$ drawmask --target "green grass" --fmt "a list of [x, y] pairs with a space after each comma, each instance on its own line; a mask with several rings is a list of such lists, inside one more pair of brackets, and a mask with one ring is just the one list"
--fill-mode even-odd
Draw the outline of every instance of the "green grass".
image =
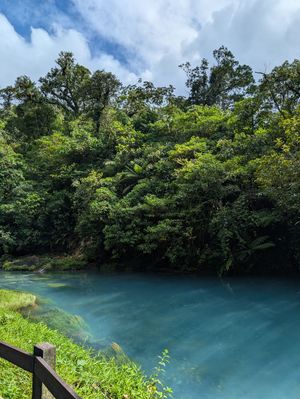
[[36, 302], [36, 297], [32, 294], [15, 291], [7, 290], [0, 290], [0, 311], [5, 310], [9, 311], [14, 310], [20, 310], [23, 308], [29, 307], [30, 306], [34, 306]]
[[[0, 340], [4, 341], [32, 353], [34, 344], [44, 342], [49, 342], [57, 346], [57, 372], [66, 382], [72, 386], [83, 399], [152, 399], [169, 397], [168, 389], [162, 387], [158, 390], [159, 380], [157, 376], [148, 379], [140, 368], [126, 357], [118, 345], [112, 345], [116, 355], [109, 357], [103, 354], [94, 352], [76, 344], [56, 330], [52, 330], [43, 323], [35, 323], [24, 318], [17, 310], [35, 304], [35, 299], [34, 295], [12, 291], [0, 290]], [[31, 399], [31, 375], [1, 359], [0, 364], [0, 395], [7, 399]]]
[[15, 258], [2, 259], [2, 266], [3, 270], [10, 271], [22, 271], [49, 270], [63, 271], [70, 270], [80, 270], [85, 269], [87, 265], [86, 261], [82, 258], [77, 256], [38, 256], [32, 255], [34, 256], [26, 256]]

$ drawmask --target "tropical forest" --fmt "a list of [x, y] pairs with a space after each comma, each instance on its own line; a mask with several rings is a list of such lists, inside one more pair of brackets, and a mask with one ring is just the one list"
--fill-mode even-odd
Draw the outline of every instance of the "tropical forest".
[[300, 61], [286, 62], [267, 73], [261, 72], [254, 73], [249, 66], [240, 64], [226, 47], [213, 51], [214, 62], [211, 66], [205, 58], [199, 66], [193, 67], [188, 62], [180, 66], [186, 74], [187, 97], [177, 96], [174, 87], [157, 87], [147, 81], [125, 87], [111, 72], [98, 70], [93, 73], [84, 66], [78, 64], [71, 53], [61, 52], [54, 67], [36, 83], [26, 76], [19, 76], [15, 84], [1, 89], [1, 100], [0, 249], [5, 268], [13, 267], [12, 258], [28, 255], [48, 255], [67, 256], [66, 264], [83, 260], [87, 263], [125, 265], [127, 260], [138, 270], [162, 270], [170, 272], [225, 274], [298, 271], [300, 264], [299, 239], [300, 228], [299, 187], [300, 138], [299, 134], [300, 116]]
[[31, 399], [32, 375], [7, 362], [7, 344], [31, 353], [36, 343], [49, 342], [57, 347], [57, 373], [84, 399], [157, 399], [296, 398], [300, 396], [298, 338], [299, 322], [300, 220], [300, 60], [286, 61], [270, 69], [255, 70], [239, 61], [227, 46], [222, 46], [196, 64], [188, 61], [177, 66], [185, 80], [185, 95], [171, 85], [161, 86], [144, 79], [125, 85], [114, 73], [104, 69], [91, 70], [78, 62], [73, 52], [62, 51], [48, 72], [36, 80], [24, 74], [0, 90], [0, 353], [0, 396], [9, 399]]

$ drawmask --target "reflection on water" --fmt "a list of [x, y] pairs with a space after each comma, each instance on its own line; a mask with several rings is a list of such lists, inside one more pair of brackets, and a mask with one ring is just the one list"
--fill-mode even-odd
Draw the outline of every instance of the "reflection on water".
[[87, 274], [83, 273], [45, 274], [14, 273], [2, 272], [0, 276], [0, 287], [27, 290], [48, 299], [48, 312], [58, 308], [73, 315], [80, 318], [80, 327], [88, 334], [93, 345], [104, 347], [116, 342], [134, 359], [138, 361], [148, 371], [155, 365], [157, 356], [165, 347], [170, 350], [171, 360], [166, 375], [167, 383], [173, 387], [176, 399], [281, 399], [286, 398], [295, 399], [300, 397], [300, 281], [267, 279], [234, 279], [223, 281], [216, 279], [196, 279], [192, 277], [170, 277], [129, 274]]

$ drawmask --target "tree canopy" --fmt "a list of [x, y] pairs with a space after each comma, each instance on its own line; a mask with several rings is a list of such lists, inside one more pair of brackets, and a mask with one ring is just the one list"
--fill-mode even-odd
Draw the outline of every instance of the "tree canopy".
[[61, 53], [54, 68], [36, 83], [26, 76], [19, 77], [14, 85], [0, 89], [0, 255], [20, 255], [42, 253], [81, 253], [87, 260], [100, 263], [110, 261], [118, 262], [135, 261], [139, 268], [166, 269], [173, 271], [228, 272], [245, 273], [251, 270], [276, 271], [298, 270], [300, 262], [299, 238], [300, 234], [300, 132], [300, 61], [285, 62], [268, 73], [260, 73], [256, 82], [250, 67], [239, 63], [228, 49], [223, 46], [213, 52], [215, 62], [211, 67], [205, 58], [196, 68], [187, 63], [181, 66], [186, 71], [188, 96], [180, 98], [173, 87], [157, 87], [150, 81], [124, 87], [112, 73], [101, 70], [92, 72], [78, 64], [71, 53]]

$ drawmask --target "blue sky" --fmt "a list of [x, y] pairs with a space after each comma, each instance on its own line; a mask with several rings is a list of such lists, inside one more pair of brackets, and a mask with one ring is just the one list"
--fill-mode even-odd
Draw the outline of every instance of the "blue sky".
[[13, 83], [17, 76], [25, 74], [37, 79], [48, 71], [60, 51], [72, 50], [78, 61], [93, 70], [104, 69], [114, 72], [125, 83], [134, 83], [140, 77], [160, 85], [174, 84], [180, 92], [184, 90], [184, 74], [177, 66], [187, 60], [196, 65], [203, 56], [209, 58], [213, 50], [223, 44], [230, 48], [240, 61], [251, 65], [255, 70], [268, 71], [275, 65], [289, 59], [300, 58], [300, 48], [297, 41], [300, 36], [300, 0], [93, 0], [0, 0], [0, 86]]

